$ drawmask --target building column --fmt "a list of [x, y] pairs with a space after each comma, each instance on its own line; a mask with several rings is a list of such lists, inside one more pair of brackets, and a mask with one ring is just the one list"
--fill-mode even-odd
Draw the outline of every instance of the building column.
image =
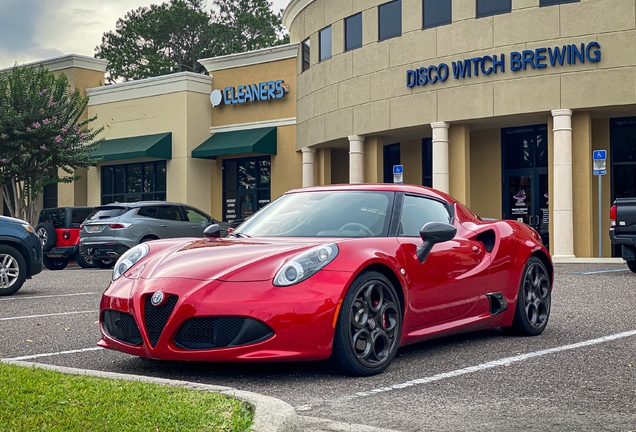
[[365, 137], [363, 136], [353, 135], [348, 137], [350, 143], [349, 160], [350, 165], [349, 174], [350, 172], [349, 181], [351, 184], [362, 183], [364, 182], [364, 143]]
[[471, 206], [471, 190], [470, 186], [471, 172], [470, 168], [471, 164], [470, 143], [470, 127], [466, 124], [454, 124], [449, 130], [448, 161], [449, 159], [449, 194], [462, 203], [469, 207]]
[[431, 123], [432, 131], [432, 153], [433, 165], [432, 169], [433, 181], [433, 188], [434, 188], [446, 193], [450, 193], [449, 180], [449, 144], [448, 133], [450, 124], [445, 122], [436, 122]]
[[553, 124], [554, 158], [553, 162], [554, 176], [554, 197], [550, 197], [550, 201], [553, 208], [554, 249], [552, 253], [554, 257], [567, 258], [574, 257], [573, 222], [572, 165], [572, 110], [566, 109], [552, 110]]
[[315, 185], [315, 160], [316, 152], [315, 148], [304, 147], [302, 150], [302, 187], [310, 187]]

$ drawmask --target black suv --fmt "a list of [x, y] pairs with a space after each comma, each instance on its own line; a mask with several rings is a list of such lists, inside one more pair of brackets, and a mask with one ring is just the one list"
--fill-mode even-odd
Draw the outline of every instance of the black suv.
[[26, 280], [42, 271], [42, 256], [41, 243], [32, 226], [22, 220], [8, 217], [0, 216], [0, 296], [12, 295], [18, 291]]
[[43, 262], [46, 267], [51, 270], [60, 270], [65, 268], [71, 260], [75, 260], [81, 268], [93, 267], [92, 263], [79, 253], [79, 246], [78, 248], [80, 227], [82, 223], [93, 211], [93, 207], [59, 207], [40, 210], [36, 231], [41, 240], [43, 252], [44, 252]]

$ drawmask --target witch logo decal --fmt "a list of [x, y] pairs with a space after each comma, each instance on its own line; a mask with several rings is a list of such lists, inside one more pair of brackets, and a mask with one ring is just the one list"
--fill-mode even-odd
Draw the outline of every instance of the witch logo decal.
[[515, 206], [520, 207], [524, 207], [526, 206], [525, 201], [527, 197], [526, 194], [525, 190], [520, 190], [517, 194], [512, 197], [517, 200]]

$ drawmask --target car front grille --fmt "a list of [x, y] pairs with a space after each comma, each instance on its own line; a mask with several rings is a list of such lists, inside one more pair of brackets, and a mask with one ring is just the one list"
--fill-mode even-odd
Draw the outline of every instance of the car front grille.
[[175, 338], [175, 345], [181, 348], [189, 350], [203, 350], [244, 345], [259, 342], [272, 336], [274, 333], [268, 326], [261, 322], [249, 318], [233, 317], [198, 317], [186, 320], [179, 329]]
[[152, 295], [147, 295], [144, 304], [144, 318], [146, 330], [152, 347], [155, 347], [168, 319], [174, 308], [178, 300], [178, 296], [173, 295], [169, 295], [165, 303], [160, 306], [156, 306], [152, 305], [151, 300]]
[[142, 338], [138, 327], [132, 315], [114, 310], [107, 310], [102, 311], [102, 326], [107, 335], [121, 342], [133, 345], [140, 345], [142, 342]]

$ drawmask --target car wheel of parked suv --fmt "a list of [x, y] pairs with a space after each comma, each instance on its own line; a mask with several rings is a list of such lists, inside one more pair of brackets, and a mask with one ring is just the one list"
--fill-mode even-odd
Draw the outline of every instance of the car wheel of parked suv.
[[48, 251], [55, 245], [56, 241], [56, 233], [55, 228], [53, 224], [49, 222], [44, 222], [37, 225], [36, 232], [39, 237], [42, 244], [43, 251]]
[[82, 268], [94, 268], [95, 266], [91, 258], [85, 258], [82, 254], [78, 252], [75, 258], [78, 265]]
[[0, 245], [0, 296], [7, 296], [16, 293], [22, 286], [26, 279], [26, 274], [27, 270], [26, 263], [23, 256], [15, 248], [5, 245]]
[[50, 270], [61, 270], [67, 267], [69, 260], [68, 258], [52, 258], [45, 255], [43, 257], [43, 262], [46, 267]]
[[93, 259], [92, 261], [97, 268], [104, 269], [109, 269], [113, 268], [115, 264], [115, 260], [105, 260]]

